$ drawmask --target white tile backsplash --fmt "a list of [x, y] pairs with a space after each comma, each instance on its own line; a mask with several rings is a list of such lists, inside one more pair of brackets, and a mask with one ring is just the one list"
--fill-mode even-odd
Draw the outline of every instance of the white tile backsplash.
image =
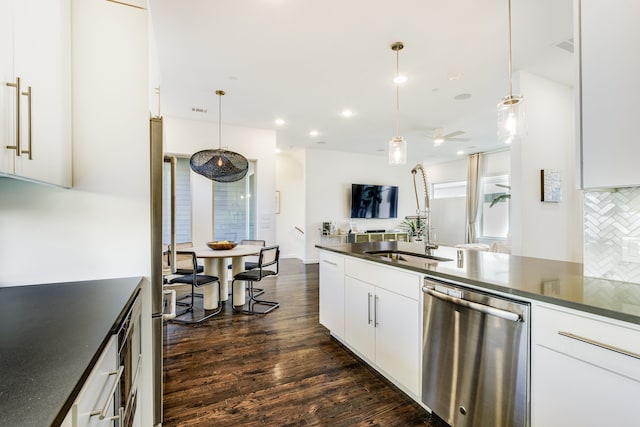
[[636, 283], [640, 283], [640, 263], [623, 261], [623, 250], [635, 251], [635, 247], [625, 247], [625, 242], [630, 242], [629, 238], [640, 238], [640, 187], [603, 191], [589, 191], [584, 193], [584, 276], [593, 277]]

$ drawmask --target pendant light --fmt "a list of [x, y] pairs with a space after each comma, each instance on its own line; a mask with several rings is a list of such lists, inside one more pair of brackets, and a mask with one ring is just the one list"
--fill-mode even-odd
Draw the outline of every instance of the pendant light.
[[401, 136], [399, 136], [399, 84], [406, 80], [399, 73], [399, 51], [403, 49], [404, 46], [402, 42], [396, 42], [391, 45], [391, 49], [396, 52], [396, 76], [394, 79], [396, 86], [396, 135], [389, 142], [389, 165], [402, 165], [406, 164], [407, 147], [406, 140]]
[[520, 139], [526, 134], [526, 124], [524, 114], [524, 97], [520, 95], [513, 95], [512, 86], [512, 29], [511, 0], [508, 0], [509, 42], [509, 55], [508, 59], [509, 81], [509, 95], [502, 98], [497, 107], [498, 119], [498, 127], [497, 132], [499, 141], [508, 144]]
[[221, 98], [226, 93], [220, 89], [215, 92], [219, 97], [218, 141], [219, 145], [219, 149], [208, 149], [197, 152], [190, 157], [190, 166], [193, 171], [209, 179], [219, 182], [232, 182], [240, 180], [247, 174], [248, 168], [248, 162], [246, 158], [240, 154], [230, 151], [221, 148]]

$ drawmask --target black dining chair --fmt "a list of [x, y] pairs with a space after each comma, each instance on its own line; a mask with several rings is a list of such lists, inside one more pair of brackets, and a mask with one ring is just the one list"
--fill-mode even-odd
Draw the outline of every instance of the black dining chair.
[[[258, 264], [258, 256], [245, 256], [244, 270], [249, 270], [257, 268]], [[258, 239], [244, 239], [240, 241], [240, 245], [250, 245], [264, 247], [266, 246], [266, 241]], [[254, 296], [258, 296], [264, 294], [264, 289], [260, 288], [253, 288]], [[232, 264], [228, 264], [228, 269], [232, 269]]]
[[[249, 270], [246, 270], [235, 275], [232, 282], [232, 290], [236, 281], [244, 281], [248, 282], [248, 299], [244, 306], [240, 308], [234, 307], [234, 310], [240, 312], [248, 314], [265, 314], [279, 307], [279, 303], [275, 301], [259, 300], [255, 298], [257, 296], [255, 292], [254, 283], [262, 281], [265, 278], [278, 275], [279, 269], [279, 245], [261, 248], [258, 257], [257, 267]], [[267, 308], [263, 310], [257, 310], [255, 306], [266, 306]], [[267, 269], [271, 267], [274, 269]]]
[[176, 251], [176, 255], [179, 259], [177, 264], [179, 265], [186, 260], [191, 260], [191, 274], [178, 275], [168, 279], [168, 284], [187, 284], [191, 285], [191, 293], [180, 299], [181, 300], [177, 305], [185, 306], [187, 308], [170, 321], [185, 324], [193, 324], [200, 323], [218, 314], [222, 311], [222, 302], [220, 301], [217, 308], [212, 310], [205, 310], [203, 306], [196, 315], [195, 304], [195, 298], [202, 294], [196, 294], [195, 289], [202, 286], [215, 284], [220, 292], [220, 281], [218, 277], [195, 273], [198, 269], [196, 253], [191, 251]]

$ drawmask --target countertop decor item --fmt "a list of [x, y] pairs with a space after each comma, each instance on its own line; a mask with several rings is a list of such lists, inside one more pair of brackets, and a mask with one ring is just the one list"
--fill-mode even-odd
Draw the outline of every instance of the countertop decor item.
[[222, 240], [224, 241], [216, 241], [208, 242], [207, 245], [210, 248], [214, 250], [228, 250], [232, 249], [236, 247], [238, 243], [237, 242]]
[[248, 168], [248, 162], [246, 158], [238, 153], [222, 149], [221, 144], [221, 99], [225, 92], [217, 89], [215, 93], [219, 96], [218, 140], [219, 144], [219, 149], [208, 149], [196, 152], [190, 159], [190, 166], [193, 171], [214, 181], [221, 182], [234, 182], [240, 180], [247, 174]]

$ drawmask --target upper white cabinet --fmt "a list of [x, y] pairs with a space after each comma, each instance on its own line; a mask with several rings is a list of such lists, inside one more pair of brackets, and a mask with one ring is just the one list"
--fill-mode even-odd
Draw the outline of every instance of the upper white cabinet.
[[0, 0], [0, 76], [1, 80], [0, 95], [0, 173], [67, 187], [71, 187], [71, 45], [70, 0]]
[[636, 54], [640, 31], [637, 20], [640, 15], [640, 3], [636, 0], [574, 0], [575, 24], [579, 84], [576, 91], [577, 110], [578, 168], [581, 172], [581, 188], [619, 187], [640, 185], [640, 169], [637, 164], [640, 157], [640, 138], [636, 127], [640, 112], [640, 78], [640, 56]]

